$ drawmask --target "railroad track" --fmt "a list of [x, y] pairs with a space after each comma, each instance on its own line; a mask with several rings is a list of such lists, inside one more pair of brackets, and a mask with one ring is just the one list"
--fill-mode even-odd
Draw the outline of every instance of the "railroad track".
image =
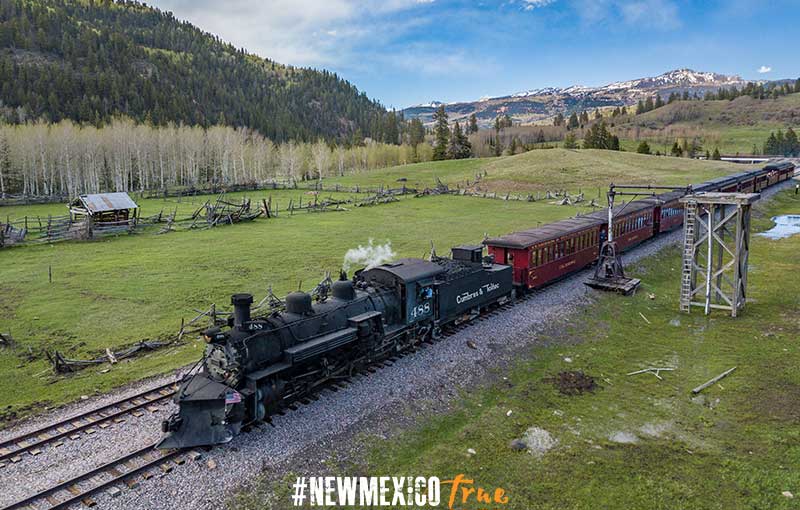
[[[136, 488], [139, 479], [150, 479], [154, 470], [167, 474], [176, 466], [184, 463], [188, 457], [200, 458], [200, 454], [194, 450], [159, 450], [152, 444], [95, 467], [66, 481], [60, 482], [5, 507], [0, 510], [43, 509], [54, 510], [68, 508], [81, 502], [85, 506], [95, 506], [92, 496], [104, 490], [113, 491], [115, 487], [123, 484], [130, 488]], [[3, 454], [0, 460], [27, 451], [32, 452], [35, 448], [98, 425], [170, 397], [176, 392], [175, 383], [170, 383], [103, 406], [40, 429], [0, 443], [0, 447], [6, 448], [13, 447], [14, 451]], [[447, 327], [438, 339], [428, 339], [387, 359], [373, 364], [355, 373], [353, 377], [368, 376], [393, 364], [400, 359], [440, 342], [467, 328], [477, 320], [486, 320], [510, 309], [512, 305], [506, 304], [487, 311], [467, 322]], [[301, 396], [277, 414], [282, 415], [297, 410], [300, 405], [307, 405], [319, 399], [321, 394], [326, 391], [334, 393], [347, 388], [353, 382], [351, 376], [322, 386], [312, 393]], [[245, 428], [245, 433], [262, 430], [260, 424], [251, 424]], [[268, 418], [263, 425], [274, 426]], [[65, 423], [72, 427], [66, 431]]]
[[175, 466], [185, 463], [186, 452], [179, 450], [160, 451], [155, 448], [155, 443], [146, 447], [126, 454], [120, 457], [65, 481], [60, 482], [3, 508], [2, 510], [31, 509], [44, 509], [53, 510], [67, 508], [80, 502], [87, 506], [93, 506], [95, 503], [91, 496], [105, 489], [112, 490], [111, 488], [124, 482], [132, 489], [139, 484], [135, 478], [138, 474], [145, 479], [150, 478], [156, 469], [164, 473], [171, 471]]
[[0, 442], [0, 467], [4, 466], [4, 460], [16, 463], [21, 461], [25, 452], [33, 456], [40, 455], [42, 447], [49, 445], [60, 446], [66, 438], [76, 440], [86, 435], [93, 435], [98, 429], [104, 429], [109, 427], [114, 423], [124, 422], [124, 415], [131, 414], [138, 416], [148, 410], [152, 411], [152, 406], [169, 398], [176, 393], [176, 383], [168, 383], [136, 394], [90, 410], [41, 428]]

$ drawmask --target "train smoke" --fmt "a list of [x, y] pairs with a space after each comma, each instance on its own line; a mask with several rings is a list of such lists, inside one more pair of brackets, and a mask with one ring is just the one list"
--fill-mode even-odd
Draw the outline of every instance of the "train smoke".
[[373, 268], [381, 264], [391, 261], [397, 254], [391, 249], [391, 240], [382, 245], [377, 245], [373, 244], [373, 239], [369, 239], [367, 246], [360, 245], [356, 248], [350, 249], [345, 254], [343, 265], [344, 271], [349, 271], [352, 266], [364, 266], [366, 270]]

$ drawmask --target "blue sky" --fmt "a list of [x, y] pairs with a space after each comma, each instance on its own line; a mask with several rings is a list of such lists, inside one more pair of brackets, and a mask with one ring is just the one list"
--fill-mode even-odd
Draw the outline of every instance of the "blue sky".
[[433, 100], [451, 102], [506, 94], [545, 86], [596, 85], [654, 75], [680, 67], [738, 75], [750, 80], [800, 77], [800, 61], [796, 49], [797, 28], [800, 24], [800, 0], [500, 0], [466, 1], [444, 0], [151, 0], [150, 4], [165, 10], [254, 53], [283, 63], [333, 70], [389, 107], [402, 107]]

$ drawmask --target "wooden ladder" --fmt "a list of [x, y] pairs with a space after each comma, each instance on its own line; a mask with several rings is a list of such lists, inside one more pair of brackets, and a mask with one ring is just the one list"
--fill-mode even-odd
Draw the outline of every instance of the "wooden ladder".
[[684, 230], [683, 264], [682, 269], [682, 279], [680, 301], [680, 311], [688, 313], [690, 312], [692, 297], [692, 281], [695, 250], [695, 233], [697, 210], [697, 202], [693, 201], [688, 201], [685, 207]]

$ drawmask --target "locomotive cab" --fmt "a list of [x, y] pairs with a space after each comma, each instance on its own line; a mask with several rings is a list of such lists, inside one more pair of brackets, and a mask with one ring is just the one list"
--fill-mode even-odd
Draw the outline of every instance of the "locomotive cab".
[[363, 271], [359, 276], [366, 282], [397, 289], [399, 301], [403, 304], [401, 311], [402, 315], [402, 322], [409, 325], [427, 320], [436, 319], [435, 310], [435, 293], [436, 277], [444, 273], [445, 269], [435, 263], [419, 259], [401, 259], [395, 262], [381, 265], [371, 269]]

